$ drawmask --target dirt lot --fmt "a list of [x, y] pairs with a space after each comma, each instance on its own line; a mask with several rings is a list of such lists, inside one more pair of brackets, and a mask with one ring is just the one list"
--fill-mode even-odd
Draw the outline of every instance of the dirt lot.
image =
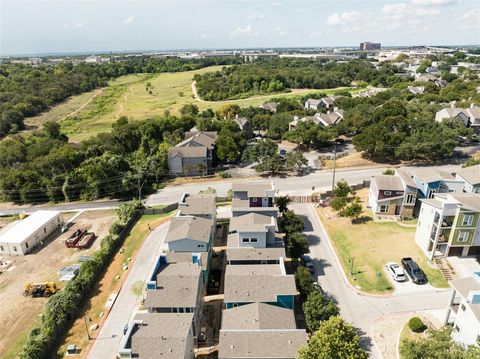
[[[67, 232], [59, 236], [55, 236], [47, 243], [35, 249], [33, 253], [26, 256], [8, 256], [4, 259], [13, 260], [14, 269], [0, 275], [0, 327], [2, 331], [0, 338], [0, 355], [1, 359], [13, 358], [28, 334], [28, 332], [38, 318], [47, 299], [43, 298], [27, 298], [22, 295], [24, 284], [31, 282], [54, 281], [61, 285], [57, 271], [66, 265], [77, 263], [80, 256], [90, 254], [99, 248], [101, 240], [108, 232], [109, 227], [116, 217], [115, 210], [99, 211], [85, 212], [75, 219], [73, 224]], [[63, 241], [79, 227], [86, 228], [90, 231], [95, 232], [98, 237], [89, 249], [82, 251], [66, 248]], [[66, 214], [64, 218], [71, 218], [73, 214]]]

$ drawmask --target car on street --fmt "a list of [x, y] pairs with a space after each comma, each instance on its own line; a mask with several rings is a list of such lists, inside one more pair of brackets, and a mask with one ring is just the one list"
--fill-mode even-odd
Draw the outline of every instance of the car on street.
[[415, 284], [425, 284], [427, 283], [427, 279], [423, 271], [413, 259], [409, 257], [406, 257], [401, 259], [401, 263], [408, 275]]
[[314, 273], [315, 271], [311, 257], [307, 255], [303, 255], [301, 258], [304, 265], [310, 273]]
[[402, 282], [407, 280], [407, 276], [405, 272], [400, 266], [400, 265], [394, 262], [388, 262], [386, 265], [387, 272], [392, 276], [393, 280], [398, 282]]

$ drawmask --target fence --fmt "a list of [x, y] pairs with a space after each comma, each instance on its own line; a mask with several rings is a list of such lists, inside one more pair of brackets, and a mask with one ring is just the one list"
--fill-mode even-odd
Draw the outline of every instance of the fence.
[[[322, 193], [310, 195], [298, 196], [288, 196], [294, 204], [295, 203], [319, 203], [323, 200], [333, 197], [333, 192], [330, 190]], [[363, 183], [350, 185], [353, 191], [361, 190], [361, 189], [365, 188], [369, 188], [370, 184], [370, 180], [366, 180], [362, 182]]]
[[178, 208], [178, 203], [173, 203], [163, 207], [155, 208], [147, 208], [143, 210], [143, 214], [151, 215], [158, 214], [162, 214], [170, 212]]

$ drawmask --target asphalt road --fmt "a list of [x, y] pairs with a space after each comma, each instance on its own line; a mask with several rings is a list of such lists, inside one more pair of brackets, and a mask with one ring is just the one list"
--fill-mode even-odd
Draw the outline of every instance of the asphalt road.
[[[347, 283], [341, 268], [329, 243], [326, 235], [315, 212], [313, 205], [309, 204], [293, 204], [288, 206], [304, 218], [305, 226], [305, 233], [310, 244], [310, 253], [313, 260], [319, 285], [338, 302], [342, 316], [361, 331], [363, 347], [368, 350], [371, 358], [379, 358], [372, 345], [371, 332], [372, 326], [375, 321], [390, 314], [426, 310], [447, 308], [450, 293], [450, 289], [436, 289], [394, 294], [390, 297], [373, 297], [360, 294]], [[397, 335], [398, 333], [387, 333], [387, 335]]]
[[39, 210], [45, 209], [66, 212], [70, 211], [87, 210], [99, 210], [117, 208], [121, 202], [117, 200], [107, 200], [103, 201], [80, 203], [69, 203], [54, 205], [41, 205], [23, 206], [19, 206], [8, 208], [0, 208], [0, 216], [12, 215], [16, 214], [25, 213], [29, 214]]
[[129, 270], [128, 275], [120, 291], [115, 303], [102, 326], [88, 354], [88, 358], [94, 359], [105, 358], [103, 359], [115, 358], [119, 348], [119, 344], [123, 334], [123, 328], [135, 314], [135, 309], [139, 306], [142, 296], [133, 293], [132, 287], [135, 283], [140, 282], [144, 283], [149, 272], [155, 260], [160, 253], [160, 249], [167, 233], [169, 222], [166, 222], [155, 229], [146, 239], [138, 254], [133, 266]]

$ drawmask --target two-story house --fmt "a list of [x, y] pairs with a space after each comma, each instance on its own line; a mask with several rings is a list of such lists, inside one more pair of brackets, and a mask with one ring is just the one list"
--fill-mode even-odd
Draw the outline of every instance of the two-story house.
[[184, 140], [168, 150], [168, 157], [169, 173], [173, 175], [195, 175], [206, 174], [211, 169], [213, 162], [215, 147], [215, 143], [217, 136], [217, 132], [186, 132]]
[[134, 320], [129, 323], [126, 331], [120, 342], [120, 347], [118, 353], [119, 358], [124, 359], [137, 358], [141, 359], [160, 358], [167, 358], [190, 359], [194, 359], [194, 339], [192, 322], [193, 320], [193, 314], [184, 313], [170, 314], [164, 313], [160, 314], [154, 313], [140, 313], [135, 316]]
[[188, 216], [177, 216], [171, 219], [167, 234], [165, 238], [164, 244], [168, 247], [168, 251], [173, 252], [210, 252], [212, 244], [214, 231], [213, 222], [212, 220], [200, 217]]
[[456, 179], [464, 181], [463, 191], [469, 193], [480, 193], [480, 165], [470, 166], [471, 167], [461, 168], [455, 175]]
[[307, 339], [307, 335], [305, 329], [297, 329], [293, 310], [269, 304], [261, 303], [253, 303], [229, 309], [224, 309], [222, 315], [222, 329], [220, 330], [219, 353], [219, 358], [227, 359], [248, 358], [285, 358], [292, 359], [297, 358], [299, 347], [306, 345]]
[[193, 313], [193, 336], [198, 335], [203, 304], [203, 297], [205, 293], [205, 287], [204, 278], [202, 274], [202, 266], [198, 263], [187, 262], [165, 263], [160, 259], [154, 269], [149, 273], [146, 285], [146, 294], [144, 302], [144, 307], [151, 313]]
[[275, 191], [273, 183], [268, 184], [262, 183], [246, 183], [234, 183], [232, 186], [233, 195], [232, 202], [232, 216], [234, 217], [253, 212], [276, 217], [278, 216], [278, 208], [274, 205]]
[[269, 216], [253, 212], [251, 213], [245, 214], [231, 218], [229, 229], [229, 240], [232, 243], [228, 246], [235, 247], [249, 247], [264, 248], [268, 245], [272, 245], [275, 244], [275, 233], [277, 230], [277, 222], [275, 217]]
[[184, 193], [180, 201], [179, 200], [176, 216], [192, 216], [207, 219], [212, 221], [214, 226], [216, 223], [216, 199], [215, 195], [207, 194], [197, 194], [191, 195], [188, 193]]
[[408, 171], [413, 180], [417, 184], [419, 191], [419, 198], [433, 198], [436, 193], [459, 192], [463, 192], [463, 181], [455, 178], [452, 174], [439, 169], [432, 168], [426, 169], [420, 169], [411, 169]]
[[295, 296], [299, 294], [296, 288], [294, 276], [285, 274], [285, 270], [283, 263], [279, 265], [227, 265], [225, 273], [224, 304], [227, 309], [232, 308], [251, 303], [266, 303], [275, 305], [286, 308], [293, 309]]
[[402, 213], [402, 205], [404, 201], [404, 186], [400, 177], [391, 175], [378, 175], [371, 178], [369, 192], [369, 205], [374, 213], [375, 214], [380, 214], [400, 216]]
[[459, 279], [454, 279], [452, 282], [453, 291], [450, 299], [446, 323], [453, 322], [453, 327], [452, 338], [464, 346], [477, 345], [480, 343], [480, 272], [475, 272], [472, 276]]
[[416, 242], [429, 258], [434, 258], [436, 256], [457, 256], [476, 255], [480, 253], [480, 233], [479, 228], [480, 206], [480, 194], [472, 193], [436, 193], [433, 198], [422, 199], [415, 238]]

